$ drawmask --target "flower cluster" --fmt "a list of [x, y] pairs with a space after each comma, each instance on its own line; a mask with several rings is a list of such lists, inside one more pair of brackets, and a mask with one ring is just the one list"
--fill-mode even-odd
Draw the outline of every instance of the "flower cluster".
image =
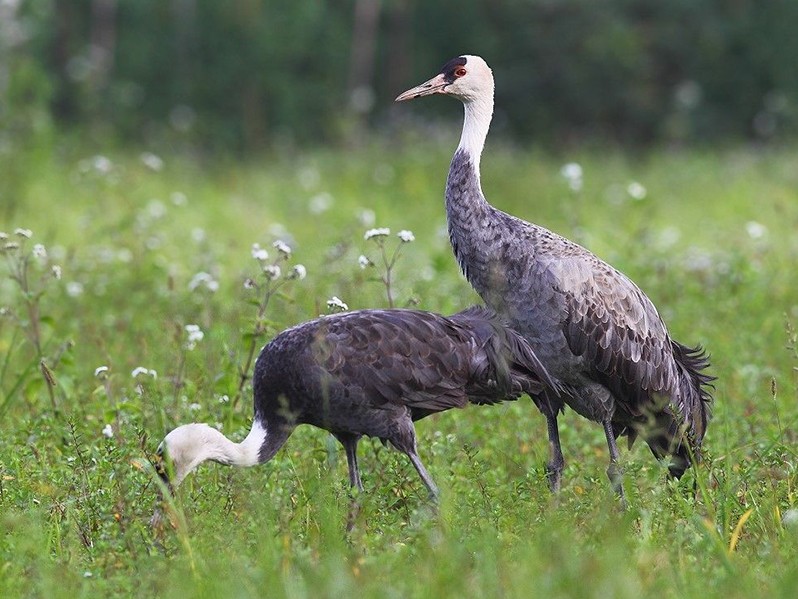
[[258, 243], [252, 243], [251, 254], [253, 258], [260, 262], [266, 262], [269, 258], [269, 254], [267, 250], [263, 248], [262, 249]]
[[148, 369], [142, 366], [137, 366], [131, 373], [131, 377], [135, 379], [142, 375], [150, 375], [153, 379], [157, 379], [157, 372], [152, 369]]
[[189, 290], [192, 291], [202, 288], [206, 289], [212, 293], [217, 291], [219, 288], [219, 282], [210, 274], [206, 272], [198, 272], [193, 276], [188, 285]]
[[632, 199], [637, 200], [643, 200], [647, 195], [647, 190], [643, 185], [636, 181], [631, 181], [627, 186], [626, 190], [628, 194]]
[[[380, 260], [385, 269], [384, 274], [380, 276], [380, 281], [385, 285], [389, 308], [394, 306], [392, 283], [392, 271], [399, 257], [403, 245], [415, 241], [415, 236], [412, 231], [405, 229], [399, 231], [395, 236], [399, 239], [399, 243], [395, 245], [392, 252], [388, 252], [386, 246], [386, 240], [390, 236], [391, 232], [390, 228], [385, 227], [381, 228], [372, 228], [365, 231], [364, 238], [367, 241], [372, 240], [379, 249], [380, 256]], [[370, 267], [377, 267], [377, 263], [364, 253], [358, 256], [358, 264], [360, 268], [364, 270]]]
[[348, 305], [336, 296], [334, 296], [326, 302], [329, 309], [334, 312], [344, 312], [349, 310]]
[[367, 240], [377, 237], [386, 237], [390, 235], [390, 228], [373, 228], [366, 231], [364, 235], [364, 239]]
[[[4, 232], [0, 232], [0, 250], [10, 252], [20, 249], [21, 245], [26, 241], [32, 238], [33, 234], [30, 229], [20, 228], [16, 228], [13, 234], [20, 240], [18, 241], [10, 240], [10, 236]], [[38, 258], [37, 252], [39, 253], [44, 252], [44, 257], [46, 257], [46, 251], [43, 245], [37, 243], [32, 251]]]
[[267, 279], [273, 281], [279, 279], [281, 274], [281, 267], [276, 264], [268, 264], [263, 267], [263, 272]]
[[290, 256], [292, 251], [290, 247], [282, 240], [278, 240], [273, 243], [273, 247], [280, 253], [286, 257]]
[[[244, 279], [243, 285], [246, 290], [256, 292], [260, 297], [256, 303], [257, 307], [252, 330], [249, 334], [250, 342], [243, 362], [240, 366], [241, 373], [249, 373], [261, 338], [269, 330], [269, 322], [266, 318], [266, 312], [272, 297], [291, 280], [304, 280], [307, 275], [307, 268], [302, 264], [288, 265], [294, 253], [288, 242], [278, 239], [272, 243], [272, 248], [276, 251], [276, 255], [254, 242], [251, 247], [252, 258], [257, 262], [259, 273]], [[234, 407], [244, 394], [244, 388], [249, 376], [242, 376], [237, 390], [231, 402]], [[275, 223], [269, 228], [272, 233], [291, 237], [281, 224]], [[230, 400], [224, 396], [224, 403]]]
[[203, 340], [204, 336], [204, 333], [197, 324], [189, 324], [184, 327], [187, 337], [187, 339], [184, 348], [190, 351], [193, 350], [198, 342]]
[[571, 190], [577, 192], [581, 190], [583, 186], [583, 170], [580, 164], [573, 161], [562, 166], [560, 170], [560, 174], [566, 181]]
[[404, 243], [409, 243], [415, 240], [414, 234], [409, 230], [402, 230], [397, 233], [397, 237]]
[[163, 159], [153, 153], [149, 152], [144, 152], [139, 157], [142, 163], [148, 168], [156, 172], [161, 171], [164, 165]]
[[[280, 280], [282, 276], [284, 281], [294, 279], [303, 280], [307, 275], [307, 271], [305, 266], [301, 264], [297, 264], [293, 266], [284, 274], [279, 262], [287, 260], [292, 256], [292, 249], [284, 240], [277, 240], [271, 245], [278, 253], [276, 258], [270, 262], [270, 255], [267, 249], [261, 247], [259, 243], [253, 243], [251, 247], [251, 255], [260, 265], [262, 273], [267, 281], [271, 282]], [[247, 289], [254, 289], [258, 288], [258, 282], [253, 278], [246, 278], [243, 285]]]

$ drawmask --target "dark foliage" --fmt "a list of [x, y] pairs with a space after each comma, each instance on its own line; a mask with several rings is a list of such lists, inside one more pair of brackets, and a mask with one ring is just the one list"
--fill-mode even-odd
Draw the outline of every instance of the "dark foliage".
[[3, 35], [11, 51], [0, 65], [10, 75], [0, 91], [10, 108], [0, 115], [2, 126], [18, 125], [32, 106], [44, 106], [60, 125], [88, 125], [134, 140], [162, 134], [206, 147], [249, 148], [289, 142], [318, 143], [351, 137], [354, 122], [381, 126], [391, 114], [391, 101], [398, 91], [439, 66], [440, 59], [461, 53], [482, 54], [495, 69], [497, 88], [497, 128], [519, 138], [534, 138], [557, 143], [609, 139], [621, 142], [691, 142], [730, 138], [780, 139], [795, 132], [798, 73], [794, 65], [798, 42], [791, 24], [798, 22], [798, 3], [782, 0], [619, 0], [605, 3], [592, 0], [479, 0], [475, 2], [392, 0], [381, 3], [365, 103], [349, 102], [359, 83], [352, 81], [351, 54], [356, 0], [277, 2], [250, 0], [228, 3], [205, 0], [79, 0], [53, 3], [42, 0], [23, 1]]

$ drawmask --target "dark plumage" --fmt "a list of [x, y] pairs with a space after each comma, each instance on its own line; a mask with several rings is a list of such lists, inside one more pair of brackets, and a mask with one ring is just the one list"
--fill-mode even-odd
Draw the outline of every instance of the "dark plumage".
[[168, 454], [174, 465], [176, 483], [206, 458], [228, 464], [246, 466], [271, 460], [298, 424], [311, 424], [329, 431], [345, 446], [351, 485], [362, 489], [356, 454], [358, 440], [364, 435], [378, 438], [408, 455], [432, 495], [438, 492], [418, 456], [413, 422], [430, 414], [473, 404], [490, 404], [519, 397], [522, 393], [541, 394], [544, 384], [551, 388], [556, 386], [523, 338], [504, 326], [491, 310], [475, 307], [449, 317], [416, 310], [364, 310], [323, 317], [280, 332], [260, 353], [254, 371], [254, 423], [249, 436], [240, 444], [232, 443], [217, 431], [204, 425], [185, 425], [174, 430], [165, 438], [160, 452]]
[[707, 385], [714, 379], [704, 372], [709, 362], [701, 347], [688, 348], [671, 339], [651, 300], [628, 278], [584, 248], [540, 226], [523, 221], [489, 205], [480, 186], [479, 163], [493, 111], [493, 76], [485, 61], [475, 56], [463, 56], [448, 62], [437, 76], [397, 97], [398, 102], [440, 92], [459, 98], [466, 108], [462, 137], [452, 160], [446, 184], [446, 211], [452, 248], [465, 277], [488, 304], [505, 317], [525, 337], [551, 375], [566, 389], [560, 397], [548, 390], [533, 398], [547, 419], [552, 454], [547, 468], [553, 490], [559, 489], [563, 464], [556, 419], [566, 403], [584, 417], [603, 423], [612, 460], [607, 475], [622, 496], [616, 437], [627, 434], [631, 443], [638, 434], [643, 436], [657, 457], [674, 456], [669, 471], [679, 477], [694, 458], [698, 459], [710, 413], [711, 397]]

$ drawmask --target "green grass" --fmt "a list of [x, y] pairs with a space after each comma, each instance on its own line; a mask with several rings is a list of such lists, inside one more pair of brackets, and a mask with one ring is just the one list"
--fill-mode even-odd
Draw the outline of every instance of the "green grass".
[[[452, 141], [440, 147], [375, 145], [361, 150], [273, 155], [245, 163], [167, 156], [160, 172], [145, 167], [136, 153], [111, 155], [109, 174], [82, 162], [94, 152], [7, 156], [0, 226], [16, 242], [15, 227], [31, 228], [34, 237], [0, 258], [0, 376], [0, 596], [377, 596], [712, 597], [793, 596], [798, 580], [797, 353], [793, 328], [798, 326], [798, 174], [794, 149], [663, 152], [634, 156], [592, 151], [561, 157], [489, 145], [483, 163], [483, 187], [494, 205], [578, 240], [632, 277], [655, 301], [677, 340], [708, 347], [717, 378], [715, 416], [705, 441], [707, 461], [695, 474], [700, 492], [692, 498], [693, 474], [674, 484], [641, 443], [622, 453], [630, 510], [619, 512], [605, 476], [607, 454], [600, 427], [569, 412], [559, 420], [567, 463], [563, 490], [556, 502], [547, 491], [542, 469], [547, 453], [544, 420], [528, 401], [446, 413], [418, 423], [420, 452], [444, 497], [437, 513], [426, 503], [424, 487], [404, 457], [368, 440], [360, 444], [365, 491], [352, 517], [343, 452], [325, 432], [302, 426], [270, 464], [242, 471], [206, 464], [179, 489], [176, 505], [184, 524], [159, 536], [147, 526], [157, 498], [148, 456], [171, 427], [190, 421], [217, 423], [237, 441], [247, 431], [251, 415], [250, 390], [236, 403], [237, 376], [252, 340], [258, 297], [242, 283], [259, 272], [249, 248], [285, 238], [294, 250], [282, 271], [299, 262], [307, 266], [307, 279], [287, 281], [270, 300], [257, 348], [279, 330], [327, 311], [326, 300], [337, 295], [353, 309], [386, 305], [386, 291], [375, 268], [360, 270], [358, 255], [380, 256], [363, 231], [373, 226], [413, 230], [417, 241], [404, 245], [393, 274], [395, 303], [448, 313], [478, 301], [450, 256], [441, 195]], [[29, 258], [27, 294], [9, 276], [36, 243], [45, 244], [48, 259]], [[584, 168], [584, 188], [572, 193], [558, 171], [563, 163], [574, 160]], [[197, 272], [209, 272], [220, 285], [216, 293], [188, 286]], [[185, 350], [185, 325], [195, 323], [206, 333], [195, 349]], [[631, 180], [645, 185], [646, 198], [633, 201], [625, 190]], [[157, 371], [158, 377], [130, 377], [138, 366]], [[49, 385], [38, 364], [43, 357], [57, 384]], [[60, 281], [47, 277], [53, 263], [63, 268]], [[107, 378], [93, 374], [98, 366], [108, 366]]]

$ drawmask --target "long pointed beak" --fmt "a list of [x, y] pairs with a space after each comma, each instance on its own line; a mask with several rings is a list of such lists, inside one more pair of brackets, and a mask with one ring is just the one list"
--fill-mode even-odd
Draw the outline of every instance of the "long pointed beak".
[[[174, 489], [172, 485], [165, 461], [165, 457], [163, 453], [163, 448], [159, 447], [152, 462], [155, 470], [163, 483], [170, 497], [174, 497]], [[166, 509], [168, 498], [165, 496], [161, 486], [157, 487], [158, 502], [152, 515], [149, 522], [151, 528], [159, 534], [164, 521], [164, 509]]]
[[446, 93], [445, 88], [450, 84], [445, 79], [443, 74], [441, 73], [425, 82], [402, 93], [394, 100], [397, 102], [406, 101], [420, 97], [440, 93]]
[[[154, 467], [161, 480], [170, 494], [174, 496], [174, 489], [167, 469], [166, 458], [161, 447], [159, 447], [154, 458]], [[160, 489], [158, 489], [159, 495], [161, 494]], [[162, 501], [163, 497], [161, 497]]]

